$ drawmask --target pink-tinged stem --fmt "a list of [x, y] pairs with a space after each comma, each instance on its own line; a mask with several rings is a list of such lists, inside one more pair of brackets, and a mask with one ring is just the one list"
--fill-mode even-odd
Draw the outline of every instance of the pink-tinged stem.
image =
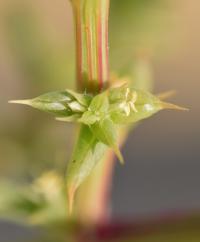
[[[76, 51], [77, 53], [76, 58], [77, 80], [77, 84], [79, 91], [95, 94], [101, 92], [104, 88], [108, 86], [109, 76], [109, 59], [108, 36], [108, 24], [110, 0], [71, 0], [73, 8], [74, 14], [76, 34]], [[113, 153], [109, 152], [103, 161], [99, 162], [95, 170], [83, 185], [79, 189], [76, 201], [76, 212], [78, 219], [91, 224], [102, 222], [108, 215], [109, 205], [109, 196], [111, 184], [113, 167], [114, 162], [113, 161], [114, 157]]]
[[103, 10], [101, 5], [100, 7], [99, 5], [98, 27], [98, 34], [99, 32], [98, 39], [98, 51], [97, 55], [99, 56], [98, 61], [99, 61], [98, 66], [99, 64], [99, 81], [100, 89], [104, 88], [103, 87], [104, 81], [105, 80], [109, 78], [109, 65], [108, 61], [109, 57], [108, 35], [108, 27], [109, 7], [109, 1], [107, 1], [106, 4], [106, 6], [103, 6], [104, 8]]
[[76, 47], [77, 55], [76, 59], [77, 75], [78, 88], [82, 91], [87, 91], [94, 94], [102, 91], [108, 81], [109, 77], [109, 67], [108, 60], [109, 56], [108, 51], [108, 24], [109, 6], [110, 0], [72, 0], [75, 21], [76, 31]]
[[[98, 164], [94, 170], [84, 183], [81, 186], [78, 192], [76, 207], [78, 216], [80, 220], [84, 223], [86, 222], [90, 224], [101, 224], [109, 221], [110, 217], [110, 194], [112, 186], [112, 182], [113, 170], [115, 162], [115, 155], [112, 150], [108, 150], [108, 151], [105, 155], [104, 159], [100, 162]], [[121, 147], [123, 145], [126, 139], [127, 135], [127, 130], [121, 130], [119, 142]]]

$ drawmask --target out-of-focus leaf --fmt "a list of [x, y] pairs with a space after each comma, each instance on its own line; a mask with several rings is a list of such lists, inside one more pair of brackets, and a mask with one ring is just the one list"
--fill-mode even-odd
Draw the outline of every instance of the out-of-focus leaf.
[[23, 222], [23, 223], [36, 224], [49, 224], [60, 221], [66, 221], [66, 204], [64, 184], [64, 179], [54, 171], [49, 172], [45, 173], [40, 177], [30, 184], [24, 185], [18, 185], [5, 181], [0, 183], [0, 193], [4, 195], [0, 197], [0, 217]]

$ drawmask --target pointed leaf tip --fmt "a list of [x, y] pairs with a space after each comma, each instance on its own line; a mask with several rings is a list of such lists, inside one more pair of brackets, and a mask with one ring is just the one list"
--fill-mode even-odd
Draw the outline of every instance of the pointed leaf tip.
[[121, 153], [121, 152], [117, 146], [115, 149], [114, 147], [114, 151], [122, 166], [123, 165], [124, 165], [125, 162], [122, 154]]
[[8, 103], [15, 104], [20, 104], [27, 105], [31, 105], [31, 100], [30, 99], [27, 99], [23, 100], [12, 100], [8, 101]]
[[161, 102], [162, 108], [165, 109], [177, 110], [182, 111], [189, 111], [189, 109], [184, 107], [179, 106], [174, 104], [165, 102]]

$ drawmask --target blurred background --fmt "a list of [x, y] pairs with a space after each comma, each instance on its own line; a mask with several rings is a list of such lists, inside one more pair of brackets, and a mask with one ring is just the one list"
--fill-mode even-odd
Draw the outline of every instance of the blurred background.
[[[142, 123], [130, 135], [127, 143], [123, 149], [126, 165], [122, 167], [116, 163], [112, 193], [112, 218], [129, 219], [136, 219], [149, 218], [170, 213], [200, 211], [200, 178], [199, 174], [200, 166], [200, 127], [199, 88], [200, 70], [199, 66], [200, 52], [199, 10], [200, 2], [193, 0], [154, 0], [150, 1], [142, 0], [111, 0], [110, 27], [110, 68], [112, 72], [125, 76], [129, 75], [135, 78], [140, 78], [141, 72], [154, 81], [154, 93], [173, 89], [177, 90], [177, 94], [172, 100], [176, 103], [190, 108], [190, 112], [163, 112], [153, 118]], [[74, 140], [74, 125], [57, 122], [50, 116], [27, 107], [8, 104], [8, 100], [34, 97], [46, 92], [68, 88], [73, 88], [75, 84], [75, 53], [72, 11], [69, 2], [65, 0], [52, 1], [44, 0], [0, 0], [0, 176], [2, 181], [8, 180], [18, 184], [22, 184], [30, 182], [45, 171], [55, 169], [64, 174], [67, 161], [70, 155]], [[0, 223], [0, 235], [7, 227], [4, 223]], [[0, 197], [5, 195], [1, 192]]]

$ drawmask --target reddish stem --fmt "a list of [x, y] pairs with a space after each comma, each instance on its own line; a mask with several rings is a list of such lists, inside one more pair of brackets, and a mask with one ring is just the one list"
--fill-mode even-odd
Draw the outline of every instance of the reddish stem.
[[109, 6], [110, 0], [72, 0], [73, 7], [74, 11], [76, 30], [76, 44], [77, 56], [76, 60], [77, 64], [77, 76], [78, 88], [84, 91], [95, 93], [93, 94], [100, 92], [106, 85], [108, 81], [109, 77], [109, 69], [108, 60], [109, 56], [108, 51], [108, 24]]

